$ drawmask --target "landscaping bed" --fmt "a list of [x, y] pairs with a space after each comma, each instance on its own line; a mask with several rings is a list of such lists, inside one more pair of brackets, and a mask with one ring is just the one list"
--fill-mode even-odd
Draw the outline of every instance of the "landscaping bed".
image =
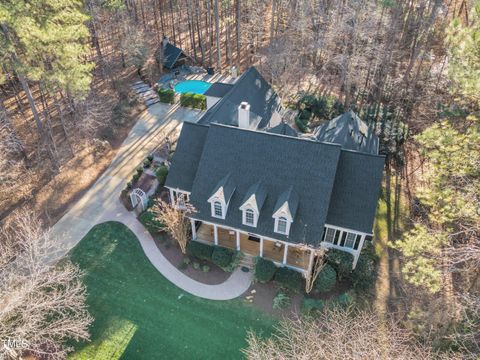
[[[156, 246], [168, 260], [173, 265], [179, 269], [185, 274], [191, 278], [202, 283], [210, 285], [215, 285], [223, 283], [230, 277], [231, 273], [226, 272], [222, 269], [210, 261], [202, 260], [196, 260], [182, 253], [177, 243], [164, 233], [159, 233], [154, 238]], [[196, 269], [193, 266], [193, 262], [198, 262], [200, 268]], [[190, 259], [190, 263], [186, 264], [184, 260], [186, 258]], [[208, 272], [204, 271], [206, 265], [209, 268]]]

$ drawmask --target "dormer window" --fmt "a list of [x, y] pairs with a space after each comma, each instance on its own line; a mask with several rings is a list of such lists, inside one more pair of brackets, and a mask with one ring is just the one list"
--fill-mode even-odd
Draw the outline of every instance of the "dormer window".
[[257, 221], [257, 216], [256, 212], [252, 209], [250, 208], [246, 208], [248, 209], [243, 210], [243, 224], [246, 225], [254, 227], [256, 227]]
[[211, 206], [211, 216], [216, 218], [225, 219], [229, 203], [232, 196], [235, 190], [235, 187], [231, 180], [229, 173], [227, 176], [220, 181], [214, 189], [212, 194], [208, 200]]
[[291, 225], [294, 219], [298, 205], [298, 196], [291, 186], [284, 193], [280, 194], [274, 209], [273, 217], [275, 221], [274, 222], [274, 232], [284, 235], [289, 235]]
[[288, 227], [287, 219], [284, 217], [279, 217], [277, 221], [277, 232], [285, 234], [287, 233], [287, 225]]
[[213, 212], [215, 217], [223, 218], [223, 210], [221, 202], [215, 201], [213, 205], [214, 209], [214, 211]]

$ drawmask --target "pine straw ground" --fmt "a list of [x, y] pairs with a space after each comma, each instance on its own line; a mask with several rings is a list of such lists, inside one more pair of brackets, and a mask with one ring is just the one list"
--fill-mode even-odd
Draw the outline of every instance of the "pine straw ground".
[[75, 344], [75, 350], [69, 359], [232, 359], [243, 358], [240, 349], [246, 346], [245, 338], [247, 330], [251, 329], [266, 336], [270, 335], [275, 319], [251, 307], [240, 300], [222, 301], [210, 301], [198, 298], [186, 293], [165, 279], [151, 264], [143, 252], [134, 234], [121, 223], [109, 222], [94, 227], [71, 252], [71, 259], [85, 271], [85, 282], [88, 293], [87, 301], [91, 315], [96, 319], [90, 329], [91, 342]]

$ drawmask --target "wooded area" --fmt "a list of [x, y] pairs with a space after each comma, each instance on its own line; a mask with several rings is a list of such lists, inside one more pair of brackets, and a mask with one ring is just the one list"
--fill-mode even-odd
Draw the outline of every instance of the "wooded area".
[[391, 285], [387, 308], [423, 343], [436, 348], [479, 355], [480, 323], [480, 135], [479, 124], [480, 102], [480, 2], [461, 0], [363, 0], [338, 2], [327, 0], [3, 0], [0, 7], [0, 220], [10, 218], [22, 207], [32, 208], [48, 225], [52, 225], [101, 173], [143, 106], [134, 99], [129, 87], [139, 77], [151, 84], [155, 83], [164, 70], [155, 58], [164, 35], [201, 65], [222, 72], [236, 66], [242, 71], [254, 64], [281, 96], [285, 107], [294, 104], [302, 93], [338, 98], [343, 109], [353, 109], [380, 134], [381, 152], [387, 156], [383, 197], [387, 206], [388, 257]]

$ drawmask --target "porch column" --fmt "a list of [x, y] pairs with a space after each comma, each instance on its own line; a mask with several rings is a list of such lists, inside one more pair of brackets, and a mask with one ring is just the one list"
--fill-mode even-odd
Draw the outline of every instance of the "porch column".
[[197, 235], [196, 232], [195, 221], [194, 219], [190, 219], [191, 224], [192, 238], [192, 239], [196, 239]]
[[288, 246], [289, 246], [288, 243], [285, 243], [285, 246], [283, 258], [283, 264], [286, 264], [287, 262]]
[[358, 261], [358, 259], [360, 255], [366, 236], [364, 233], [361, 237], [361, 239], [358, 247], [356, 251], [355, 249], [354, 259], [352, 267], [352, 269], [355, 269], [356, 265]]
[[172, 205], [176, 205], [174, 203], [175, 200], [174, 199], [174, 193], [172, 189], [169, 189], [170, 197], [170, 201]]
[[217, 225], [214, 224], [213, 227], [214, 225], [214, 241], [215, 245], [218, 245], [218, 234]]
[[236, 231], [236, 243], [237, 251], [240, 251], [240, 232], [238, 231]]
[[260, 237], [260, 251], [259, 256], [262, 257], [263, 257], [263, 237]]
[[314, 249], [311, 249], [310, 252], [309, 262], [308, 269], [308, 273], [311, 273], [313, 264], [314, 254]]

